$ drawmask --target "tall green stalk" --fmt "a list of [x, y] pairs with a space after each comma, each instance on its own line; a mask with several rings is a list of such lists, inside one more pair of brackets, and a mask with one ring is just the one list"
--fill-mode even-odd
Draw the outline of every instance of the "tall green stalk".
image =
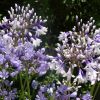
[[21, 94], [19, 98], [21, 99], [19, 100], [24, 100], [25, 99], [24, 96], [24, 89], [22, 80], [22, 76], [21, 73], [19, 74], [20, 80], [21, 90]]
[[92, 86], [90, 93], [91, 92], [92, 97], [93, 96], [96, 83]]
[[28, 73], [28, 68], [26, 68], [26, 78], [27, 88], [28, 96], [29, 100], [31, 100], [30, 89], [30, 81]]
[[99, 83], [93, 96], [93, 100], [95, 100], [95, 97], [100, 87], [100, 81]]

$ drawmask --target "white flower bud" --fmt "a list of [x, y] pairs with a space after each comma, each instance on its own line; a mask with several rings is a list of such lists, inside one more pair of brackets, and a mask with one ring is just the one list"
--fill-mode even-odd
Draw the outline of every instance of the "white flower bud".
[[4, 35], [5, 33], [5, 31], [3, 30], [1, 30], [0, 35]]
[[3, 21], [6, 22], [9, 20], [5, 17], [3, 17]]
[[90, 21], [94, 20], [93, 19], [93, 17], [90, 17]]
[[43, 23], [47, 22], [46, 18], [44, 21], [43, 19]]
[[100, 33], [100, 30], [96, 29], [95, 31], [95, 35], [96, 34]]
[[78, 21], [78, 16], [76, 14], [76, 21]]
[[80, 21], [82, 24], [82, 19]]
[[43, 17], [39, 16], [39, 20], [41, 20], [41, 18]]
[[27, 7], [30, 8], [30, 4], [28, 4]]
[[82, 26], [82, 32], [84, 32], [84, 28]]
[[17, 9], [18, 6], [15, 2], [15, 6]]
[[11, 12], [14, 12], [14, 10], [11, 6]]
[[32, 14], [34, 12], [34, 8], [32, 8], [31, 10]]
[[34, 47], [36, 47], [40, 46], [41, 41], [42, 43], [41, 39], [37, 39], [39, 38], [35, 39], [31, 38], [32, 42]]
[[21, 7], [19, 5], [18, 8], [19, 12], [21, 9]]
[[80, 26], [80, 22], [78, 22], [78, 26]]
[[35, 12], [33, 16], [36, 16], [36, 14]]
[[95, 22], [95, 20], [93, 20], [93, 25]]
[[11, 15], [11, 12], [8, 10], [9, 15]]
[[93, 24], [93, 31], [96, 27], [95, 24], [94, 26]]
[[31, 10], [29, 10], [29, 14], [32, 14], [34, 12]]
[[86, 28], [85, 33], [89, 33], [90, 28], [88, 26], [87, 29]]
[[30, 23], [34, 22], [33, 21], [33, 19], [30, 19]]
[[24, 6], [22, 6], [22, 10], [21, 8], [22, 14], [24, 11]]
[[85, 55], [81, 54], [80, 53], [77, 57], [77, 59], [85, 59]]
[[92, 21], [91, 23], [89, 23], [90, 28], [93, 24]]
[[28, 33], [30, 37], [32, 37], [32, 33], [30, 32]]
[[27, 20], [28, 18], [29, 20], [30, 15], [28, 12], [26, 15]]

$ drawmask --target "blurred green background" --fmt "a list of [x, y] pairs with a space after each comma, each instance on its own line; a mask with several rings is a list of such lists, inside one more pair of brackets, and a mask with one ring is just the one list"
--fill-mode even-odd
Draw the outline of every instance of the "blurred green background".
[[91, 17], [95, 17], [93, 18], [97, 21], [96, 22], [97, 27], [100, 27], [100, 0], [0, 0], [0, 15], [2, 19], [2, 16], [7, 16], [7, 10], [9, 10], [12, 5], [13, 7], [15, 3], [19, 4], [20, 5], [27, 5], [28, 3], [32, 5], [30, 6], [33, 7], [37, 13], [37, 15], [41, 15], [43, 18], [47, 18], [48, 20], [47, 24], [48, 28], [48, 36], [46, 36], [50, 39], [47, 39], [47, 43], [48, 42], [50, 46], [55, 45], [53, 44], [57, 42], [57, 37], [60, 33], [60, 31], [67, 31], [72, 29], [75, 24], [75, 16], [78, 15], [80, 19], [81, 17], [83, 20], [83, 22], [87, 21]]

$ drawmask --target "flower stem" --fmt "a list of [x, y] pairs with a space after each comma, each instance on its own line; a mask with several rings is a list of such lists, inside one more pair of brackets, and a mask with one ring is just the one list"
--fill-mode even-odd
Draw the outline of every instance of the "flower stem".
[[28, 73], [28, 69], [26, 67], [26, 76], [27, 88], [28, 96], [29, 100], [31, 100], [30, 91], [30, 81]]
[[92, 97], [93, 96], [95, 85], [95, 83], [92, 87], [91, 92]]
[[22, 77], [21, 72], [19, 75], [20, 79], [21, 91], [21, 95], [20, 100], [24, 100], [24, 89], [22, 81]]
[[94, 94], [93, 99], [94, 100], [97, 93], [99, 89], [100, 85], [100, 83], [99, 83]]

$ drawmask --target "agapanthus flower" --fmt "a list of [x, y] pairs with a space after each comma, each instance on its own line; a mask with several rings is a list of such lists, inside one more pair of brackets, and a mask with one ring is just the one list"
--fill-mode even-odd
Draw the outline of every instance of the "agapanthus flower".
[[82, 100], [92, 100], [92, 97], [88, 91], [84, 96], [83, 94]]
[[0, 90], [1, 93], [0, 94], [2, 94], [1, 97], [3, 96], [4, 100], [15, 100], [17, 97], [16, 93], [17, 95], [17, 91], [18, 90], [14, 89], [10, 91], [9, 91], [5, 89], [3, 91], [2, 89], [2, 93]]
[[3, 64], [6, 60], [4, 57], [4, 55], [0, 54], [0, 64]]
[[[5, 86], [0, 88], [1, 94], [3, 93], [3, 89], [2, 91], [1, 88], [4, 88], [8, 86], [8, 88], [11, 88], [7, 90], [5, 88], [5, 95], [3, 96], [4, 100], [15, 100], [17, 92], [12, 90], [10, 91], [13, 87], [9, 80], [13, 81], [15, 85], [18, 80], [18, 82], [21, 81], [21, 76], [24, 81], [25, 81], [25, 85], [27, 82], [23, 78], [27, 76], [29, 79], [29, 85], [31, 79], [34, 74], [38, 74], [38, 78], [39, 77], [45, 74], [46, 74], [49, 69], [49, 65], [48, 64], [50, 61], [48, 56], [45, 52], [45, 48], [42, 48], [41, 46], [42, 38], [41, 40], [41, 35], [46, 35], [47, 31], [47, 29], [45, 26], [46, 19], [43, 20], [41, 16], [37, 16], [33, 8], [30, 7], [30, 5], [29, 3], [26, 7], [22, 6], [22, 7], [16, 4], [15, 3], [15, 8], [11, 7], [11, 10], [8, 11], [9, 15], [9, 18], [3, 17], [3, 19], [0, 23], [0, 66], [1, 64], [0, 73], [0, 80], [1, 78], [0, 84], [4, 79], [6, 83]], [[43, 100], [40, 98], [43, 98], [47, 99], [40, 93], [39, 92], [40, 100]], [[20, 87], [23, 85], [23, 81], [22, 80], [22, 84], [17, 85]], [[33, 85], [36, 83], [32, 82], [32, 87], [34, 87]], [[27, 89], [25, 89], [25, 94], [27, 91]], [[28, 97], [25, 98], [29, 99]], [[20, 92], [20, 90], [17, 91]], [[29, 87], [31, 87], [30, 85]], [[36, 90], [36, 87], [35, 88]]]
[[[36, 69], [38, 73], [40, 73], [39, 69], [41, 69], [40, 65], [41, 66], [44, 66], [44, 72], [41, 72], [45, 74], [48, 68], [47, 63], [46, 64], [47, 56], [41, 52], [45, 52], [42, 48], [41, 50], [35, 49], [40, 46], [40, 44], [42, 41], [40, 37], [40, 35], [45, 35], [47, 31], [47, 29], [44, 25], [45, 21], [46, 22], [45, 18], [43, 21], [41, 17], [42, 16], [37, 16], [33, 8], [32, 9], [28, 3], [27, 7], [22, 6], [22, 7], [16, 4], [15, 3], [15, 8], [12, 8], [12, 6], [10, 11], [8, 11], [9, 15], [9, 18], [4, 17], [0, 25], [2, 27], [0, 31], [0, 44], [1, 42], [0, 51], [4, 54], [1, 58], [4, 56], [4, 60], [2, 59], [0, 60], [2, 61], [1, 63], [2, 65], [5, 60], [11, 65], [9, 67], [14, 66], [12, 67], [18, 70], [21, 70], [26, 66], [24, 62], [29, 61], [31, 61], [33, 65], [34, 60], [37, 60], [38, 64], [37, 62], [39, 68]], [[43, 59], [45, 59], [45, 63], [43, 64]], [[13, 71], [12, 73], [14, 74]], [[36, 57], [37, 55], [37, 59]], [[41, 61], [42, 63], [40, 63]], [[32, 67], [31, 65], [30, 67]], [[45, 67], [46, 65], [47, 67]]]
[[39, 84], [36, 80], [33, 80], [31, 85], [33, 89], [37, 89], [37, 88]]
[[[39, 85], [40, 89], [38, 90], [38, 94], [36, 96], [36, 100], [41, 100], [43, 97], [44, 99], [45, 100], [47, 98], [52, 98], [54, 100], [69, 100], [67, 99], [75, 100], [73, 99], [77, 100], [75, 99], [80, 98], [80, 100], [84, 97], [82, 96], [83, 97], [80, 96], [79, 98], [77, 93], [79, 92], [77, 92], [80, 87], [79, 86], [73, 87], [67, 86], [69, 85], [65, 85], [62, 83], [59, 84], [55, 83], [50, 83], [52, 84], [43, 85]], [[78, 95], [83, 95], [81, 93]], [[41, 96], [41, 99], [40, 98]]]
[[1, 34], [5, 34], [7, 31], [7, 34], [11, 37], [13, 37], [13, 39], [15, 42], [19, 40], [22, 42], [27, 41], [28, 41], [32, 42], [35, 47], [39, 46], [42, 41], [41, 40], [39, 37], [41, 36], [39, 35], [45, 35], [47, 31], [47, 28], [44, 26], [43, 25], [46, 21], [47, 20], [42, 20], [41, 16], [38, 17], [34, 11], [34, 9], [30, 7], [29, 3], [27, 6], [27, 7], [22, 6], [22, 7], [16, 4], [15, 3], [15, 8], [12, 8], [11, 6], [11, 11], [8, 11], [10, 17], [8, 20], [5, 16], [3, 19], [1, 23], [1, 27], [4, 25], [7, 26], [6, 29], [5, 28], [1, 28], [4, 29], [6, 30], [1, 31]]
[[9, 87], [11, 87], [13, 85], [13, 81], [5, 80], [4, 79], [4, 84]]
[[37, 96], [36, 94], [36, 96], [35, 100], [47, 100], [47, 99], [42, 92], [39, 91]]
[[[60, 68], [64, 70], [59, 72], [62, 76], [69, 78], [71, 82], [71, 78], [72, 80], [73, 78], [75, 83], [77, 79], [78, 84], [83, 83], [85, 83], [89, 81], [92, 83], [90, 84], [95, 84], [99, 77], [98, 75], [100, 72], [98, 67], [99, 61], [97, 58], [99, 58], [100, 52], [99, 48], [100, 46], [99, 39], [100, 29], [96, 29], [95, 25], [94, 24], [95, 22], [92, 17], [91, 17], [89, 21], [86, 24], [81, 21], [83, 20], [77, 21], [77, 26], [73, 26], [75, 27], [71, 30], [73, 31], [63, 32], [62, 31], [58, 38], [60, 43], [57, 43], [57, 47], [56, 49], [57, 55], [58, 56], [53, 59], [52, 60], [51, 66], [55, 68], [55, 64], [56, 65], [57, 65], [57, 68], [55, 69], [57, 73], [58, 72]], [[60, 64], [56, 64], [59, 63], [61, 62], [62, 62], [61, 67]], [[83, 62], [85, 62], [85, 66], [84, 67]], [[90, 67], [87, 67], [88, 66]], [[77, 74], [74, 74], [75, 73]], [[94, 76], [91, 76], [92, 75]]]
[[4, 90], [0, 90], [0, 96], [4, 96], [8, 94], [6, 93], [8, 93], [6, 89], [2, 89]]
[[87, 81], [85, 74], [80, 68], [79, 71], [79, 72], [77, 76], [74, 80], [74, 82], [82, 83], [86, 83]]
[[46, 73], [49, 68], [48, 64], [46, 63], [48, 62], [43, 62], [39, 64], [41, 65], [35, 70], [38, 72], [40, 76], [46, 74]]
[[4, 80], [9, 77], [9, 72], [4, 69], [3, 68], [1, 72], [0, 70], [0, 78], [4, 79]]

